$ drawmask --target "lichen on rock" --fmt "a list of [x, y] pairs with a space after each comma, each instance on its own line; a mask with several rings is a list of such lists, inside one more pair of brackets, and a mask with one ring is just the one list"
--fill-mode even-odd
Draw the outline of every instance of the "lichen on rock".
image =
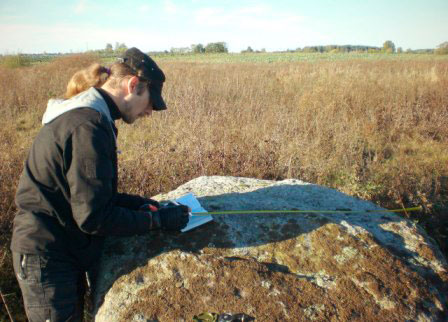
[[192, 317], [202, 312], [216, 312], [245, 313], [255, 317], [258, 321], [289, 320], [293, 321], [324, 320], [344, 321], [352, 319], [367, 321], [390, 320], [419, 320], [438, 321], [447, 317], [448, 274], [446, 261], [438, 248], [419, 226], [414, 223], [393, 213], [375, 212], [383, 209], [371, 203], [351, 197], [334, 190], [296, 180], [273, 181], [230, 177], [199, 177], [166, 194], [154, 197], [160, 200], [174, 199], [192, 191], [206, 210], [286, 210], [290, 209], [323, 210], [350, 209], [369, 213], [304, 213], [296, 214], [216, 215], [213, 222], [183, 234], [164, 234], [157, 232], [150, 235], [128, 238], [109, 238], [98, 268], [95, 293], [96, 321], [191, 321]]

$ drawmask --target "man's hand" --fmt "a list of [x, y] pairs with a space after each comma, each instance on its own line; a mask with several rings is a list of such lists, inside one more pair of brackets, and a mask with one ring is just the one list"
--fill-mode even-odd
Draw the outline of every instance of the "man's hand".
[[150, 213], [152, 217], [152, 221], [153, 229], [160, 229], [167, 231], [179, 231], [184, 228], [185, 228], [188, 223], [189, 219], [189, 213], [192, 210], [188, 207], [183, 205], [177, 205], [170, 202], [169, 204], [161, 208], [156, 207], [154, 204], [146, 204], [140, 207], [140, 211], [146, 212]]
[[166, 206], [159, 209], [158, 213], [160, 217], [161, 227], [163, 230], [170, 231], [179, 231], [187, 226], [189, 219], [189, 213], [191, 210], [190, 208], [184, 205], [175, 205], [170, 203]]
[[160, 205], [158, 201], [152, 199], [146, 198], [144, 198], [144, 205], [141, 206], [143, 207], [149, 205], [151, 205], [157, 208], [157, 209], [160, 208]]

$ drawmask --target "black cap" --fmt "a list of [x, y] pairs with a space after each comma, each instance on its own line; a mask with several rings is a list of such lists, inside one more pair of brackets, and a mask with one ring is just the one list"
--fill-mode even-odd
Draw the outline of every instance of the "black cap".
[[153, 104], [153, 109], [157, 111], [164, 110], [167, 108], [161, 94], [164, 81], [165, 81], [165, 76], [163, 72], [151, 58], [146, 54], [145, 54], [138, 49], [134, 47], [132, 47], [125, 52], [121, 59], [123, 63], [124, 63], [136, 71], [138, 76], [148, 81], [149, 85], [149, 89], [151, 97]]

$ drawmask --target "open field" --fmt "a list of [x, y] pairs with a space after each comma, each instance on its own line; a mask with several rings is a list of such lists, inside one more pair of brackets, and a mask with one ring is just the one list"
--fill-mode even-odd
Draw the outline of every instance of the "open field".
[[[168, 53], [164, 54], [158, 54], [154, 56], [156, 61], [161, 62], [172, 62], [176, 61], [181, 62], [221, 63], [264, 63], [287, 62], [309, 62], [361, 60], [364, 61], [445, 61], [448, 59], [446, 55], [424, 54], [407, 54], [409, 53], [395, 54], [367, 53], [354, 52], [348, 53], [302, 53], [298, 52], [276, 53], [267, 53], [230, 53], [226, 54], [218, 53], [196, 54], [172, 54]], [[113, 57], [105, 57], [103, 61], [112, 62], [116, 59]]]
[[[431, 55], [331, 54], [314, 54], [309, 56], [294, 54], [247, 54], [239, 55], [160, 56], [154, 57], [168, 76], [164, 90], [168, 111], [153, 114], [152, 118], [138, 121], [134, 126], [119, 123], [120, 175], [120, 190], [149, 196], [168, 191], [193, 178], [203, 175], [226, 175], [273, 179], [295, 178], [336, 188], [346, 193], [376, 202], [382, 206], [395, 208], [422, 205], [425, 211], [410, 216], [421, 223], [447, 253], [448, 131], [448, 57]], [[11, 69], [0, 66], [0, 207], [0, 284], [3, 293], [9, 294], [8, 303], [20, 321], [23, 317], [19, 302], [20, 294], [14, 279], [8, 246], [15, 207], [13, 202], [15, 190], [27, 151], [40, 126], [40, 120], [49, 98], [63, 95], [68, 80], [74, 72], [96, 60], [93, 56], [62, 57], [49, 63]], [[3, 305], [0, 320], [7, 318]]]
[[361, 60], [366, 61], [378, 61], [391, 60], [395, 61], [438, 60], [447, 60], [446, 56], [430, 54], [385, 54], [363, 53], [351, 52], [353, 53], [304, 53], [290, 52], [288, 53], [262, 53], [222, 54], [184, 54], [180, 55], [162, 54], [156, 56], [157, 61], [170, 61], [193, 62], [216, 63], [264, 63], [287, 62], [311, 62], [334, 61]]

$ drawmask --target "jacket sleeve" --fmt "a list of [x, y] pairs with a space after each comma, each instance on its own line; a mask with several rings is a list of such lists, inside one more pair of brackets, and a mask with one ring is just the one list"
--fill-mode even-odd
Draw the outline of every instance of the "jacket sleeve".
[[129, 194], [123, 193], [118, 193], [116, 197], [116, 201], [115, 202], [116, 206], [122, 207], [134, 210], [137, 210], [142, 206], [147, 203], [149, 203], [149, 199], [136, 195]]
[[84, 233], [104, 236], [111, 235], [127, 236], [146, 233], [152, 229], [152, 218], [150, 214], [115, 206], [115, 192], [113, 187], [114, 167], [111, 155], [115, 150], [111, 136], [105, 128], [91, 122], [87, 122], [79, 126], [71, 135], [71, 163], [67, 172], [67, 179], [70, 191], [70, 200], [73, 216], [78, 226]]

